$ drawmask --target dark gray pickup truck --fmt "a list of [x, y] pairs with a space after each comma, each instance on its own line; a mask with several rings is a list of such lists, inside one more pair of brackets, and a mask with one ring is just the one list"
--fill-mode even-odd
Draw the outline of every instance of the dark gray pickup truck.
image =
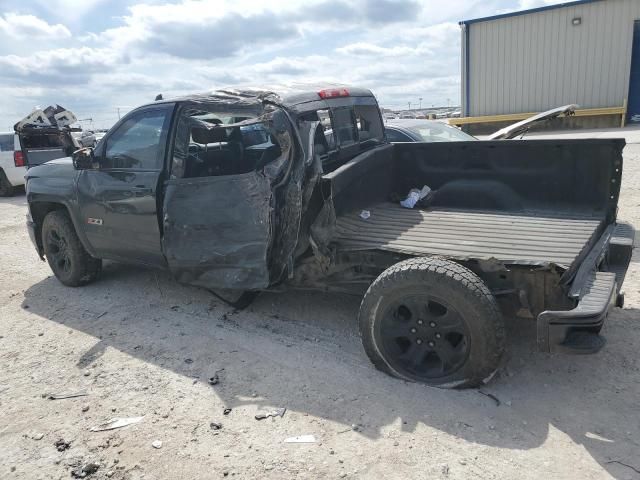
[[[261, 91], [227, 91], [154, 102], [130, 112], [110, 130], [94, 149], [80, 149], [70, 158], [55, 160], [27, 170], [28, 229], [38, 252], [63, 284], [76, 287], [97, 279], [103, 258], [169, 269], [178, 281], [206, 288], [237, 306], [245, 305], [261, 290], [316, 289], [364, 294], [358, 319], [365, 350], [376, 367], [397, 377], [443, 387], [476, 386], [489, 379], [497, 369], [505, 346], [505, 321], [519, 314], [536, 322], [538, 347], [544, 352], [595, 353], [605, 344], [599, 332], [611, 306], [623, 304], [621, 288], [633, 248], [634, 229], [615, 220], [621, 177], [623, 140], [563, 140], [388, 144], [376, 100], [368, 89], [341, 87], [278, 94]], [[411, 209], [400, 206], [410, 190], [429, 186], [432, 192]]]

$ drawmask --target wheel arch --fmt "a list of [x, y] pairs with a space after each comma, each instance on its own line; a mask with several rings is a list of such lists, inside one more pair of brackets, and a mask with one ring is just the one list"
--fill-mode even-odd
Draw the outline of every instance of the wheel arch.
[[30, 214], [34, 225], [35, 236], [38, 248], [38, 252], [42, 258], [44, 253], [42, 241], [42, 227], [44, 219], [50, 212], [60, 210], [65, 211], [71, 220], [77, 235], [84, 248], [93, 256], [95, 256], [93, 250], [87, 241], [83, 231], [79, 227], [74, 216], [71, 211], [68, 205], [61, 201], [41, 199], [33, 201], [29, 203]]

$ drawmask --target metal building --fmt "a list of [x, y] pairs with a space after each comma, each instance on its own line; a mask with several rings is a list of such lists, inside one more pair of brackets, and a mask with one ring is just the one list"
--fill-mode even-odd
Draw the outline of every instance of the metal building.
[[460, 22], [462, 33], [462, 112], [465, 117], [538, 112], [562, 105], [574, 103], [583, 108], [621, 107], [628, 101], [627, 118], [640, 121], [640, 0], [580, 0], [523, 11]]

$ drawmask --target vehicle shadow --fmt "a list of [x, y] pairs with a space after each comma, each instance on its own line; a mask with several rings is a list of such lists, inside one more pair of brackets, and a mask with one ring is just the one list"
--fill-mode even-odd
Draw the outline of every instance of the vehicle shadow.
[[536, 353], [535, 326], [531, 320], [509, 320], [509, 349], [502, 369], [489, 385], [479, 390], [447, 391], [396, 380], [373, 369], [362, 349], [356, 323], [359, 298], [331, 294], [291, 292], [261, 295], [249, 309], [239, 312], [221, 303], [206, 291], [176, 284], [166, 273], [109, 263], [98, 282], [81, 289], [68, 289], [50, 276], [27, 289], [23, 309], [97, 338], [94, 347], [77, 354], [76, 365], [80, 370], [95, 363], [109, 346], [134, 357], [206, 383], [213, 372], [219, 372], [221, 383], [211, 387], [224, 404], [233, 408], [244, 405], [280, 406], [342, 424], [347, 432], [354, 423], [359, 431], [345, 434], [381, 438], [383, 429], [392, 426], [409, 433], [424, 425], [475, 444], [519, 450], [535, 449], [560, 432], [582, 447], [613, 476], [619, 477], [635, 473], [620, 462], [638, 467], [640, 427], [637, 421], [637, 400], [640, 396], [640, 371], [635, 350], [640, 341], [640, 330], [633, 327], [640, 318], [638, 309], [614, 310], [603, 332], [610, 342], [600, 354], [589, 356], [567, 356]]
[[5, 204], [15, 206], [27, 206], [27, 200], [25, 192], [23, 187], [18, 187], [15, 192], [13, 196], [7, 197], [0, 197], [0, 204]]

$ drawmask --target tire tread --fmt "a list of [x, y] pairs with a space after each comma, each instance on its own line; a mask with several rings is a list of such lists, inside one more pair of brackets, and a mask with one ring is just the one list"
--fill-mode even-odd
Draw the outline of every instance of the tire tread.
[[364, 297], [360, 308], [359, 319], [360, 332], [368, 355], [377, 368], [396, 377], [397, 375], [379, 356], [374, 345], [367, 344], [371, 341], [365, 330], [370, 327], [370, 320], [363, 310], [372, 298], [376, 298], [383, 292], [388, 291], [400, 280], [410, 276], [414, 277], [416, 273], [437, 275], [439, 280], [452, 286], [460, 285], [477, 299], [486, 312], [485, 318], [490, 322], [489, 329], [493, 332], [491, 336], [494, 340], [494, 345], [489, 348], [490, 356], [485, 359], [484, 365], [477, 368], [473, 376], [451, 386], [458, 388], [480, 386], [486, 379], [491, 377], [498, 367], [505, 348], [506, 332], [501, 312], [495, 299], [485, 282], [469, 269], [452, 261], [436, 257], [415, 257], [398, 263], [385, 270], [369, 287]]

